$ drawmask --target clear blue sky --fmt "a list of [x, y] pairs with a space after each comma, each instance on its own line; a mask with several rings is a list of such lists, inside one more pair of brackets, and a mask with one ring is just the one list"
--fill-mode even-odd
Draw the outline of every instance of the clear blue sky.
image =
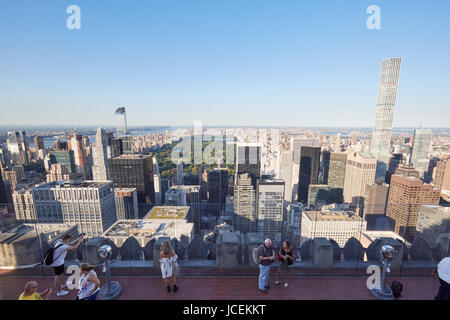
[[[381, 60], [389, 57], [403, 57], [394, 126], [417, 126], [421, 120], [424, 127], [450, 127], [450, 0], [392, 0], [323, 0], [311, 1], [289, 0], [199, 0], [102, 1], [98, 0], [44, 1], [1, 0], [0, 8], [0, 125], [114, 125], [114, 108], [125, 105], [129, 125], [193, 125], [193, 120], [202, 120], [205, 125], [336, 126], [373, 126]], [[76, 3], [81, 9], [81, 30], [67, 30], [66, 25], [66, 7]], [[381, 7], [381, 30], [367, 30], [367, 7], [373, 3]]]

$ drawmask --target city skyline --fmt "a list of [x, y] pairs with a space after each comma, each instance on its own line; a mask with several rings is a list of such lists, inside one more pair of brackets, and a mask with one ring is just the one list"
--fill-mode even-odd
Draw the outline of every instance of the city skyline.
[[450, 4], [443, 1], [426, 5], [404, 1], [392, 3], [381, 0], [382, 30], [369, 30], [366, 26], [368, 0], [356, 4], [300, 4], [296, 2], [245, 4], [234, 1], [227, 3], [157, 3], [129, 5], [79, 1], [82, 19], [80, 30], [69, 30], [65, 27], [67, 2], [55, 6], [43, 1], [38, 4], [27, 3], [28, 12], [22, 12], [20, 3], [8, 3], [0, 20], [0, 30], [15, 30], [2, 33], [6, 50], [0, 51], [0, 65], [8, 76], [0, 79], [0, 105], [7, 111], [0, 121], [0, 125], [50, 125], [56, 123], [67, 126], [115, 126], [112, 111], [121, 106], [127, 108], [127, 120], [130, 126], [163, 125], [185, 126], [201, 119], [206, 125], [309, 127], [324, 126], [372, 127], [374, 120], [374, 106], [380, 63], [390, 57], [403, 57], [402, 75], [393, 127], [418, 127], [421, 120], [423, 128], [445, 127], [450, 114], [448, 89], [450, 65], [446, 56], [449, 50], [448, 32], [450, 24], [444, 15]]

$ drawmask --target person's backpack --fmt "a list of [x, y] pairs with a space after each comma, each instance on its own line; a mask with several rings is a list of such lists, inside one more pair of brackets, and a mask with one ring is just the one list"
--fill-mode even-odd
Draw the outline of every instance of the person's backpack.
[[54, 254], [55, 250], [65, 244], [63, 243], [62, 243], [55, 247], [56, 246], [54, 246], [48, 249], [45, 255], [44, 259], [44, 263], [47, 265], [51, 265], [53, 263], [54, 259]]
[[391, 285], [391, 287], [394, 297], [397, 298], [401, 296], [401, 291], [402, 293], [403, 286], [400, 282], [396, 281], [393, 281]]

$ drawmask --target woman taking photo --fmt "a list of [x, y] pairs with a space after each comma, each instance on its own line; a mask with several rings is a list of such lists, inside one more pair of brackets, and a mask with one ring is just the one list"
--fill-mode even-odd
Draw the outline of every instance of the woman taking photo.
[[279, 280], [274, 283], [278, 285], [281, 284], [281, 278], [283, 269], [284, 270], [286, 271], [286, 282], [284, 283], [284, 287], [288, 287], [288, 282], [287, 282], [291, 274], [291, 269], [295, 260], [295, 254], [291, 244], [288, 240], [285, 240], [282, 246], [279, 251], [278, 256], [278, 260], [281, 264], [278, 270], [278, 279]]
[[88, 263], [83, 263], [80, 267], [81, 274], [79, 282], [79, 292], [76, 300], [97, 300], [97, 297], [100, 290], [100, 282], [95, 271], [93, 266]]
[[171, 290], [171, 286], [170, 279], [175, 293], [178, 289], [176, 285], [176, 275], [173, 269], [178, 266], [177, 263], [178, 258], [174, 250], [173, 250], [169, 241], [164, 241], [161, 246], [160, 259], [162, 277], [167, 288], [167, 291], [170, 292]]

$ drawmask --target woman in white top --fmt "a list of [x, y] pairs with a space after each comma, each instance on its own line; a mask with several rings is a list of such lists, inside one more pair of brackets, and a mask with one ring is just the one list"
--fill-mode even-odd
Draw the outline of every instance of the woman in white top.
[[169, 241], [164, 241], [161, 246], [160, 259], [162, 277], [164, 280], [168, 292], [172, 291], [170, 285], [170, 280], [172, 280], [173, 290], [175, 292], [179, 289], [176, 285], [176, 276], [173, 271], [174, 264], [178, 259], [177, 255], [176, 255], [174, 250], [173, 250]]
[[82, 263], [80, 269], [81, 275], [79, 281], [79, 292], [76, 300], [97, 300], [97, 297], [100, 290], [100, 282], [95, 271], [93, 266], [88, 263]]

